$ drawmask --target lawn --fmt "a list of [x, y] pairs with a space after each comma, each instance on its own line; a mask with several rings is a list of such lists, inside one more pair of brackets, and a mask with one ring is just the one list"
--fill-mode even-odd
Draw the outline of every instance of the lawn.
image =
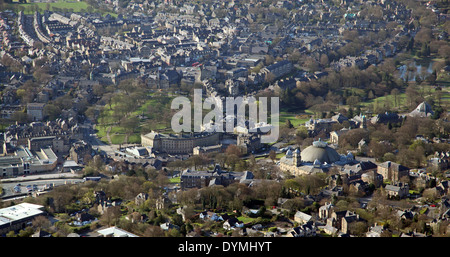
[[290, 120], [291, 124], [295, 127], [297, 127], [304, 124], [305, 122], [309, 120], [311, 115], [313, 115], [312, 111], [306, 110], [303, 112], [296, 113], [292, 112], [284, 111], [280, 111], [279, 120], [279, 124], [282, 125], [288, 120]]
[[38, 9], [43, 10], [47, 10], [47, 8], [51, 11], [55, 10], [55, 8], [58, 9], [64, 9], [73, 10], [73, 12], [79, 12], [83, 9], [85, 11], [87, 11], [88, 6], [90, 5], [85, 2], [83, 2], [64, 0], [59, 0], [56, 2], [45, 2], [31, 3], [21, 4], [19, 5], [25, 8], [25, 14], [30, 14], [34, 12], [33, 8], [36, 8], [32, 6], [37, 6]]
[[239, 216], [241, 217], [237, 217], [237, 219], [245, 224], [252, 222], [252, 221], [256, 219], [254, 218], [252, 218], [244, 216]]
[[388, 100], [390, 106], [396, 108], [402, 106], [406, 106], [407, 104], [406, 94], [405, 93], [401, 93], [397, 95], [397, 103], [395, 103], [395, 99], [394, 95], [389, 95], [378, 97], [368, 101], [364, 102], [361, 103], [362, 106], [366, 107], [370, 104], [374, 104], [374, 106], [385, 106]]
[[[131, 113], [127, 114], [127, 118], [138, 117], [139, 121], [138, 125], [135, 127], [133, 132], [126, 137], [126, 129], [122, 126], [117, 117], [114, 117], [115, 108], [120, 108], [120, 105], [112, 104], [110, 109], [107, 105], [97, 120], [97, 135], [104, 143], [109, 143], [108, 136], [108, 129], [109, 131], [109, 136], [112, 144], [136, 143], [140, 143], [141, 138], [140, 137], [141, 133], [146, 133], [147, 131], [156, 130], [161, 131], [170, 129], [170, 124], [167, 120], [167, 112], [170, 111], [170, 108], [161, 103], [161, 98], [152, 94], [149, 94], [149, 99], [139, 106]], [[169, 97], [162, 100], [170, 102], [173, 97]], [[166, 111], [162, 111], [163, 108]], [[145, 117], [141, 117], [142, 114]], [[169, 108], [169, 110], [165, 109]]]
[[[58, 0], [54, 2], [43, 2], [33, 3], [19, 4], [20, 7], [23, 8], [25, 14], [32, 14], [36, 10], [42, 13], [45, 10], [55, 11], [59, 11], [80, 12], [102, 12], [99, 10], [97, 10], [91, 7], [87, 2], [81, 1], [71, 0], [73, 1], [67, 0]], [[117, 17], [117, 14], [108, 12], [112, 16]], [[18, 1], [13, 0], [13, 3], [18, 3]], [[104, 13], [105, 15], [108, 13]]]
[[[395, 102], [395, 97], [391, 94], [375, 98], [365, 102], [361, 102], [361, 107], [367, 107], [372, 104], [374, 108], [378, 107], [389, 106], [393, 109], [396, 109], [400, 111], [406, 111], [409, 104], [405, 92], [397, 94], [397, 102]], [[423, 94], [426, 97], [434, 96], [436, 90], [433, 86], [425, 85], [420, 85], [418, 88], [419, 93]], [[444, 86], [442, 89], [441, 100], [441, 105], [446, 106], [450, 103], [450, 92], [448, 88]], [[347, 107], [349, 106], [344, 106]]]
[[175, 178], [170, 178], [169, 181], [171, 183], [176, 184], [180, 183], [181, 178], [179, 177], [173, 177]]

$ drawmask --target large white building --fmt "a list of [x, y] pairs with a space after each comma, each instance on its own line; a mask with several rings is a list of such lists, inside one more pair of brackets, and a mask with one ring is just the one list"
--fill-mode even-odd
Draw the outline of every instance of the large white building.
[[44, 206], [40, 205], [33, 204], [27, 203], [22, 203], [16, 205], [5, 208], [0, 209], [0, 235], [3, 235], [7, 233], [12, 230], [20, 230], [25, 228], [29, 222], [31, 222], [36, 217], [44, 214]]

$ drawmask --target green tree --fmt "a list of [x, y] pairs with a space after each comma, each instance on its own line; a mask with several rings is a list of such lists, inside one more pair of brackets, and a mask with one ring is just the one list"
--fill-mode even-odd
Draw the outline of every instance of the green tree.
[[46, 117], [47, 115], [49, 120], [54, 120], [60, 116], [62, 111], [60, 107], [54, 104], [53, 104], [50, 103], [45, 105], [43, 112]]

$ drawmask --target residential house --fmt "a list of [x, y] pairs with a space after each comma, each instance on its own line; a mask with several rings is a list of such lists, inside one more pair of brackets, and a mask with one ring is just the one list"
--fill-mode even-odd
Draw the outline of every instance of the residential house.
[[135, 204], [138, 206], [142, 205], [147, 199], [148, 201], [149, 195], [146, 193], [139, 193], [135, 198]]
[[72, 146], [69, 151], [69, 155], [70, 159], [78, 163], [83, 162], [85, 156], [92, 156], [92, 148], [90, 144], [84, 141], [78, 141], [74, 143], [73, 142]]
[[330, 143], [332, 144], [339, 145], [339, 138], [343, 138], [341, 136], [345, 135], [346, 133], [350, 131], [348, 128], [342, 128], [341, 130], [333, 131], [330, 132]]
[[331, 203], [325, 203], [325, 205], [321, 206], [319, 209], [319, 218], [325, 220], [331, 217], [332, 212], [333, 214], [334, 208], [335, 206]]
[[[349, 225], [353, 222], [361, 220], [358, 215], [350, 211], [335, 211], [333, 210], [331, 217], [327, 219], [326, 227], [327, 227], [330, 232], [336, 233], [339, 229], [342, 233], [347, 234], [349, 229]], [[334, 228], [336, 229], [330, 229], [332, 228], [330, 227]]]
[[366, 183], [369, 184], [374, 184], [376, 188], [380, 187], [383, 183], [383, 179], [382, 175], [377, 173], [376, 170], [371, 170], [361, 175], [361, 180]]
[[209, 211], [204, 211], [199, 214], [199, 218], [203, 219], [204, 220], [221, 221], [223, 221], [224, 220], [222, 216], [217, 214], [217, 213]]
[[180, 227], [177, 225], [173, 224], [169, 222], [165, 222], [165, 223], [160, 224], [160, 228], [165, 231], [169, 230], [170, 229], [175, 229], [179, 230]]
[[156, 201], [156, 209], [159, 210], [164, 209], [169, 207], [172, 202], [170, 200], [167, 196], [163, 195], [159, 197]]
[[409, 192], [409, 188], [408, 184], [404, 183], [398, 183], [396, 184], [390, 185], [386, 185], [385, 189], [388, 195], [388, 197], [404, 198], [404, 197], [408, 196]]
[[412, 220], [417, 213], [413, 211], [409, 210], [398, 210], [397, 213], [396, 213], [399, 218], [403, 220]]
[[377, 169], [377, 173], [382, 175], [384, 180], [390, 180], [394, 182], [398, 182], [401, 178], [405, 176], [409, 176], [409, 168], [408, 168], [404, 166], [390, 161], [386, 161], [378, 165]]
[[316, 233], [317, 229], [314, 223], [315, 222], [310, 221], [305, 224], [303, 224], [299, 226], [293, 228], [287, 233], [287, 237], [312, 237], [316, 236]]
[[366, 233], [366, 237], [381, 237], [381, 235], [384, 231], [384, 227], [375, 223], [375, 225], [370, 227], [368, 232]]
[[108, 200], [104, 201], [100, 201], [97, 209], [100, 214], [104, 214], [107, 210], [109, 208], [113, 207], [120, 206], [121, 202], [122, 201], [115, 201]]
[[305, 224], [311, 221], [312, 221], [312, 216], [303, 212], [299, 211], [298, 210], [294, 216], [294, 221], [299, 223], [300, 224]]
[[341, 231], [346, 234], [348, 234], [350, 230], [350, 227], [351, 223], [355, 222], [362, 221], [358, 214], [352, 213], [348, 213], [342, 218], [341, 227]]
[[243, 222], [238, 220], [238, 219], [234, 217], [229, 219], [224, 222], [223, 227], [224, 229], [229, 230], [237, 228], [242, 228], [244, 227], [244, 223]]
[[97, 220], [96, 218], [88, 213], [84, 212], [80, 212], [75, 215], [76, 221], [73, 222], [74, 225], [79, 226], [83, 226], [89, 224], [93, 221]]
[[252, 172], [248, 171], [244, 172], [224, 171], [220, 168], [220, 165], [216, 165], [214, 171], [197, 171], [188, 169], [182, 172], [181, 176], [180, 185], [183, 190], [196, 187], [201, 188], [209, 186], [218, 185], [228, 186], [229, 184], [236, 183], [251, 183], [253, 176]]
[[261, 70], [260, 72], [265, 75], [266, 81], [268, 77], [266, 76], [270, 73], [272, 73], [276, 79], [287, 74], [291, 72], [293, 67], [292, 63], [286, 60], [282, 60], [284, 61], [277, 62], [266, 67], [262, 69]]

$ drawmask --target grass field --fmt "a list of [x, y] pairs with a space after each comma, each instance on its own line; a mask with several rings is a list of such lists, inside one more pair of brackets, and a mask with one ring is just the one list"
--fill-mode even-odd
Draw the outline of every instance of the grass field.
[[173, 177], [175, 178], [170, 178], [169, 181], [171, 183], [176, 184], [180, 183], [181, 178], [179, 177]]
[[49, 9], [51, 11], [56, 8], [63, 9], [73, 10], [73, 12], [80, 12], [83, 8], [83, 10], [87, 11], [89, 5], [85, 2], [72, 1], [66, 0], [58, 0], [55, 2], [49, 2], [31, 3], [21, 4], [19, 5], [25, 8], [25, 14], [29, 14], [33, 12], [34, 8], [36, 8], [36, 7], [41, 10], [45, 10]]
[[[140, 143], [140, 135], [146, 131], [156, 130], [160, 131], [169, 129], [171, 124], [159, 116], [164, 114], [163, 113], [160, 108], [167, 109], [167, 106], [162, 107], [159, 98], [153, 97], [149, 94], [150, 98], [133, 112], [127, 115], [127, 118], [134, 117], [139, 117], [139, 125], [134, 128], [134, 132], [126, 136], [126, 129], [118, 123], [117, 118], [114, 117], [115, 109], [121, 107], [118, 107], [114, 104], [111, 105], [111, 110], [108, 106], [103, 110], [102, 115], [98, 118], [96, 127], [97, 131], [97, 135], [100, 139], [102, 141], [106, 143], [118, 144], [131, 143]], [[147, 118], [140, 119], [140, 115], [143, 115]], [[169, 97], [167, 98], [170, 100], [173, 98]]]
[[380, 97], [375, 98], [371, 100], [364, 102], [361, 103], [361, 106], [365, 107], [371, 104], [373, 104], [376, 106], [384, 106], [388, 101], [390, 106], [395, 108], [401, 106], [405, 106], [407, 101], [405, 93], [400, 93], [402, 94], [397, 95], [397, 101], [395, 104], [395, 99], [394, 95], [388, 95]]
[[313, 115], [312, 111], [306, 110], [303, 112], [296, 113], [285, 111], [281, 110], [283, 111], [280, 111], [279, 121], [279, 125], [283, 125], [288, 120], [290, 120], [291, 124], [295, 127], [297, 127], [304, 124], [305, 122], [309, 120], [311, 115]]
[[[13, 0], [13, 3], [18, 5], [23, 10], [25, 14], [32, 14], [36, 10], [42, 13], [42, 12], [46, 10], [53, 11], [58, 11], [81, 12], [101, 12], [93, 8], [86, 2], [82, 1], [70, 0], [54, 0], [51, 2], [42, 2], [34, 3], [27, 1], [27, 4], [19, 4], [17, 0]], [[112, 16], [117, 17], [117, 14], [109, 12], [103, 13], [105, 15], [108, 13]]]
[[[395, 96], [391, 94], [379, 97], [360, 103], [362, 109], [366, 108], [372, 105], [376, 110], [377, 106], [381, 108], [389, 106], [392, 110], [396, 110], [401, 112], [408, 111], [408, 107], [409, 105], [408, 100], [406, 95], [403, 91], [402, 93], [398, 94], [395, 101]], [[419, 94], [422, 94], [425, 98], [430, 97], [434, 97], [436, 90], [433, 86], [425, 85], [420, 85], [418, 88]], [[447, 108], [450, 104], [450, 87], [446, 86], [442, 87], [441, 101], [441, 105]], [[348, 105], [343, 105], [342, 108], [348, 108]]]

